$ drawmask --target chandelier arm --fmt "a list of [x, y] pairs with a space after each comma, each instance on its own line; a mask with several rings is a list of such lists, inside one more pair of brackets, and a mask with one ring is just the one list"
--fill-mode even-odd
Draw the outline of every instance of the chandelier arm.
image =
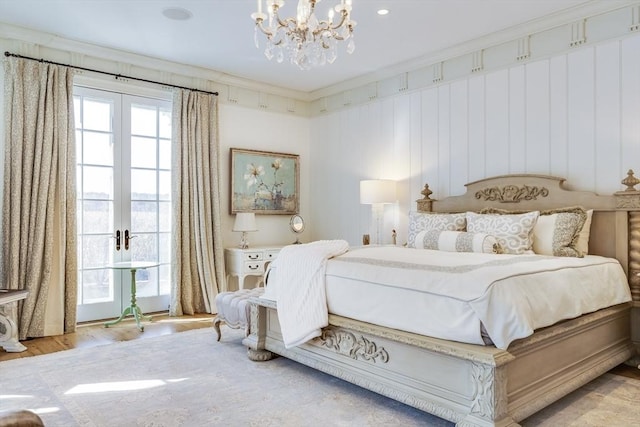
[[334, 26], [331, 26], [329, 22], [329, 27], [334, 30], [339, 28], [343, 26], [348, 16], [348, 14], [344, 9], [341, 13], [341, 19], [339, 23]]
[[274, 34], [264, 28], [263, 23], [263, 19], [256, 19], [256, 27], [264, 34], [270, 39]]

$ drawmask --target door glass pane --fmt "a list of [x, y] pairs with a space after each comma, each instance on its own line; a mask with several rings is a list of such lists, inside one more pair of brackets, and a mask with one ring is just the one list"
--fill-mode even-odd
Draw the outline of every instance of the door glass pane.
[[131, 198], [134, 200], [156, 200], [157, 198], [156, 171], [151, 170], [131, 169]]
[[154, 233], [142, 233], [134, 230], [133, 235], [136, 236], [131, 242], [131, 258], [137, 261], [157, 261], [158, 259], [157, 235]]
[[112, 113], [113, 109], [112, 102], [103, 100], [88, 99], [86, 97], [83, 101], [81, 122], [84, 129], [91, 130], [109, 132], [112, 130], [111, 124]]
[[82, 173], [83, 191], [81, 197], [84, 198], [88, 198], [106, 200], [113, 200], [113, 189], [114, 185], [113, 178], [113, 169], [109, 167], [100, 167], [84, 166]]
[[87, 131], [83, 132], [83, 133], [83, 139], [82, 143], [84, 156], [79, 158], [81, 158], [83, 163], [87, 164], [111, 166], [113, 165], [113, 147], [112, 136], [111, 134]]
[[160, 200], [171, 201], [171, 173], [168, 171], [159, 171], [159, 184], [158, 199]]
[[91, 270], [84, 270], [82, 274], [82, 304], [90, 304], [114, 300], [113, 299], [113, 286], [111, 285], [113, 281], [112, 274], [113, 276], [112, 270], [108, 269], [95, 269]]
[[132, 201], [131, 206], [131, 229], [136, 232], [156, 232], [158, 229], [158, 206], [157, 202], [150, 202]]
[[165, 110], [159, 110], [159, 138], [166, 138], [170, 139], [172, 136], [172, 115], [171, 111]]
[[171, 232], [171, 221], [172, 217], [171, 206], [170, 202], [159, 202], [158, 207], [159, 205], [159, 227], [158, 231], [163, 232]]
[[113, 215], [113, 203], [109, 201], [88, 200], [84, 200], [81, 205], [82, 211], [82, 225], [78, 225], [79, 229], [86, 233], [101, 233], [110, 234], [112, 230], [114, 218]]
[[159, 168], [162, 169], [169, 170], [171, 167], [171, 140], [161, 139], [159, 141]]
[[154, 137], [157, 136], [157, 113], [156, 115], [157, 108], [153, 107], [138, 105], [132, 105], [131, 112], [131, 134], [141, 136], [150, 136]]
[[156, 159], [157, 155], [156, 153], [157, 143], [155, 138], [133, 137], [131, 139], [131, 166], [139, 168], [156, 168]]

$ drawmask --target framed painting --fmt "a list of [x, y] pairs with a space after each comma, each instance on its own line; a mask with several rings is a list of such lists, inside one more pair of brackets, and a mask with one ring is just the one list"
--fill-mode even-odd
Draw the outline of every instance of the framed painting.
[[299, 212], [299, 155], [232, 148], [230, 149], [231, 173], [230, 210], [231, 214], [242, 212], [253, 212], [257, 214], [295, 214]]

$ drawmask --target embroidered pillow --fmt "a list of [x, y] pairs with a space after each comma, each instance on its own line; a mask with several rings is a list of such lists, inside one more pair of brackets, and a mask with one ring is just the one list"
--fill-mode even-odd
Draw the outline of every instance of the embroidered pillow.
[[575, 247], [583, 256], [588, 254], [588, 248], [590, 233], [593, 211], [592, 209], [586, 211], [586, 220], [578, 236], [577, 243], [576, 241]]
[[[580, 233], [584, 226], [587, 218], [587, 213], [582, 207], [569, 207], [556, 209], [540, 211], [540, 215], [533, 230], [533, 244], [532, 249], [537, 254], [553, 256], [580, 257], [584, 257], [584, 252], [578, 248], [578, 244]], [[508, 214], [512, 214], [516, 212], [488, 208], [481, 211], [481, 213]]]
[[484, 233], [472, 233], [460, 231], [451, 231], [425, 230], [417, 233], [415, 241], [415, 247], [420, 248], [453, 252], [467, 252], [490, 253], [498, 254], [502, 253], [502, 249], [495, 237]]
[[466, 226], [466, 217], [465, 213], [450, 214], [426, 213], [411, 211], [409, 215], [408, 242], [407, 240], [408, 247], [415, 248], [415, 244], [416, 234], [421, 231], [428, 230], [435, 230], [442, 231], [446, 230], [453, 231], [464, 231]]
[[516, 254], [533, 253], [532, 249], [533, 241], [533, 229], [539, 216], [539, 211], [527, 212], [529, 213], [511, 215], [489, 214], [480, 214], [472, 212], [466, 212], [467, 228], [467, 232], [489, 234], [495, 237], [505, 254]]

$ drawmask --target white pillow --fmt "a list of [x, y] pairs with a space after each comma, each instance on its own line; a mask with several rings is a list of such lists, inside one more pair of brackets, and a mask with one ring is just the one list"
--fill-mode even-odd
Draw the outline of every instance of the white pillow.
[[415, 247], [419, 249], [428, 249], [453, 252], [466, 252], [493, 253], [497, 254], [502, 253], [502, 248], [495, 237], [484, 233], [472, 233], [460, 231], [451, 231], [425, 230], [417, 233], [415, 241]]
[[489, 214], [478, 214], [474, 212], [466, 212], [467, 228], [467, 232], [478, 233], [485, 233], [496, 237], [505, 254], [518, 254], [533, 253], [532, 249], [533, 241], [533, 230], [539, 216], [539, 210], [526, 213], [509, 215]]
[[415, 244], [416, 234], [421, 231], [428, 230], [437, 230], [442, 231], [446, 230], [453, 231], [464, 231], [466, 226], [466, 213], [448, 214], [426, 213], [411, 211], [409, 215], [408, 241], [407, 242], [408, 247], [415, 248]]

